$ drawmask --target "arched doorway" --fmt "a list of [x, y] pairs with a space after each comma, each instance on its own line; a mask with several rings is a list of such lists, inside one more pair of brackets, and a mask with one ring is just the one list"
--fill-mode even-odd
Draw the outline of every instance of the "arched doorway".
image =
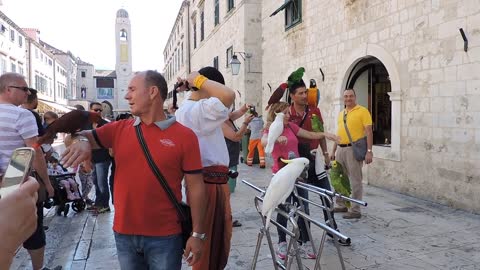
[[[363, 43], [358, 45], [351, 53], [344, 58], [343, 62], [338, 69], [338, 73], [343, 75], [337, 82], [334, 105], [337, 112], [343, 108], [343, 91], [348, 87], [354, 76], [359, 70], [362, 67], [373, 61], [373, 64], [379, 62], [387, 72], [391, 90], [388, 93], [391, 111], [390, 124], [391, 127], [389, 145], [374, 145], [373, 149], [376, 158], [392, 160], [397, 161], [401, 161], [401, 121], [402, 117], [401, 113], [402, 99], [402, 83], [396, 61], [392, 54], [387, 50], [379, 45]], [[360, 66], [356, 64], [363, 62]], [[355, 81], [359, 81], [358, 77]]]
[[389, 147], [391, 140], [391, 104], [390, 97], [388, 93], [391, 92], [391, 85], [389, 75], [387, 69], [380, 60], [372, 56], [368, 56], [356, 63], [349, 75], [347, 81], [347, 88], [355, 90], [357, 98], [357, 103], [369, 109], [372, 116], [373, 124], [373, 135], [374, 145], [386, 146]]

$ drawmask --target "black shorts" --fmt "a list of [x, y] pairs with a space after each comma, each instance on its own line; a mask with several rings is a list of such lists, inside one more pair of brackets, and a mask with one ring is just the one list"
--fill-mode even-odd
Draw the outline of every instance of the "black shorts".
[[23, 243], [23, 247], [28, 250], [34, 250], [39, 249], [45, 246], [46, 244], [46, 238], [44, 229], [43, 224], [43, 203], [39, 203], [38, 205], [37, 203], [37, 227], [34, 233]]

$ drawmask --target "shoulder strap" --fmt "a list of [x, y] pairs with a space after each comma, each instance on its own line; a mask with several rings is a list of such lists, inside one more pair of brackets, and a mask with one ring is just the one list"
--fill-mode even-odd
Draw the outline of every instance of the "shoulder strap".
[[169, 198], [176, 208], [180, 218], [183, 220], [187, 219], [186, 215], [182, 209], [171, 189], [166, 181], [164, 177], [156, 165], [149, 151], [145, 141], [139, 124], [135, 126], [136, 134], [143, 151], [146, 159], [152, 171], [163, 188], [167, 194]]
[[351, 144], [352, 142], [352, 138], [348, 128], [347, 125], [346, 120], [347, 122], [347, 115], [346, 110], [344, 110], [343, 117], [344, 126], [348, 137]]
[[299, 122], [299, 127], [302, 127], [308, 115], [309, 111], [309, 107], [307, 104], [305, 111], [305, 113], [300, 123]]

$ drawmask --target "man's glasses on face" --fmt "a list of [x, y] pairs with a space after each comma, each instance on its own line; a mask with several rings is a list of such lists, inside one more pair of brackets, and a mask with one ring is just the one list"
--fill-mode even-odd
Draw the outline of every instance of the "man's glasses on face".
[[22, 87], [18, 86], [7, 86], [11, 88], [19, 89], [25, 92], [29, 92], [33, 93], [31, 92], [36, 91], [35, 89], [25, 86]]

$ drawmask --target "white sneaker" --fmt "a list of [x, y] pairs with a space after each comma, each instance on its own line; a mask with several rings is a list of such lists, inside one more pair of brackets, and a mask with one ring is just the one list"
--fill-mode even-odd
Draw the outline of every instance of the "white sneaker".
[[316, 255], [313, 249], [312, 245], [310, 241], [306, 241], [308, 242], [303, 243], [301, 247], [300, 246], [300, 251], [302, 258], [309, 259], [316, 259]]
[[285, 260], [287, 253], [287, 244], [286, 242], [282, 242], [280, 243], [279, 243], [277, 251], [277, 255], [280, 259]]

